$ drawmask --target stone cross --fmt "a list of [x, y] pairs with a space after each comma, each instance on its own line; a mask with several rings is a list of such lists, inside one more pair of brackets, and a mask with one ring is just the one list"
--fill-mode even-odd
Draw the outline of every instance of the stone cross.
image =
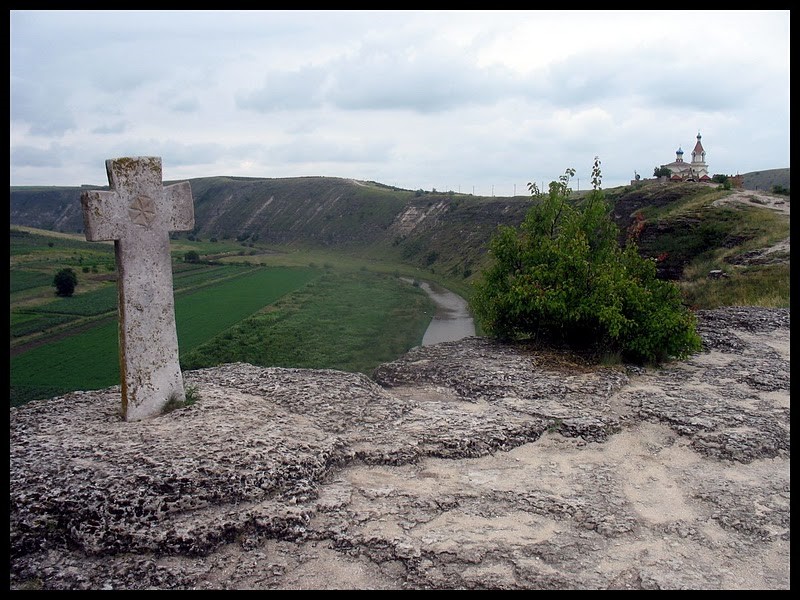
[[111, 191], [84, 191], [81, 196], [85, 234], [88, 241], [114, 241], [118, 283], [119, 344], [123, 418], [129, 422], [159, 415], [170, 399], [185, 401], [185, 390], [180, 369], [174, 307], [172, 270], [169, 241], [169, 232], [189, 230], [194, 227], [194, 212], [191, 188], [188, 182], [162, 187], [162, 163], [160, 157], [132, 157], [106, 160], [106, 169]]

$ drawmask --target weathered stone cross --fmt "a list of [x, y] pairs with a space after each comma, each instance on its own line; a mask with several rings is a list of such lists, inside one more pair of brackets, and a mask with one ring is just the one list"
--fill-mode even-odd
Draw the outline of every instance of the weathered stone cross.
[[111, 191], [84, 191], [81, 196], [85, 234], [88, 241], [114, 241], [118, 280], [119, 343], [123, 417], [130, 422], [159, 414], [170, 399], [185, 401], [185, 391], [180, 368], [174, 310], [173, 285], [169, 240], [170, 231], [191, 230], [194, 226], [194, 212], [191, 188], [188, 182], [162, 187], [162, 163], [160, 157], [131, 157], [106, 160], [106, 169]]

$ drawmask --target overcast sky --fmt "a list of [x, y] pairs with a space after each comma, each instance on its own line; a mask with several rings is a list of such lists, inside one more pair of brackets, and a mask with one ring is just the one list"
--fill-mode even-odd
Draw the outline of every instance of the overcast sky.
[[604, 188], [627, 184], [635, 173], [651, 178], [655, 167], [673, 161], [680, 146], [688, 161], [699, 131], [711, 173], [732, 174], [789, 167], [789, 11], [414, 11], [10, 11], [11, 185], [107, 185], [104, 160], [124, 156], [162, 156], [165, 181], [223, 175], [261, 177], [328, 176], [369, 180], [405, 188], [506, 196], [527, 194], [527, 182], [547, 183], [574, 167], [574, 189], [587, 189], [594, 156], [601, 157]]

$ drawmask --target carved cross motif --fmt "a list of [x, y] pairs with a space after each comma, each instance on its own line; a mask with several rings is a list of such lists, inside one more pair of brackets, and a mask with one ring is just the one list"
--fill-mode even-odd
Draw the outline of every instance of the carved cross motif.
[[188, 182], [162, 187], [162, 165], [160, 157], [132, 157], [106, 160], [106, 168], [111, 191], [84, 191], [81, 197], [85, 233], [87, 241], [103, 241], [114, 240], [118, 281], [120, 363], [123, 413], [126, 420], [138, 420], [159, 414], [170, 399], [185, 400], [183, 380], [179, 367], [169, 237], [171, 231], [190, 230], [195, 226], [191, 189]]
[[132, 221], [136, 224], [149, 227], [155, 217], [155, 204], [153, 200], [146, 196], [138, 196], [129, 207], [129, 215]]

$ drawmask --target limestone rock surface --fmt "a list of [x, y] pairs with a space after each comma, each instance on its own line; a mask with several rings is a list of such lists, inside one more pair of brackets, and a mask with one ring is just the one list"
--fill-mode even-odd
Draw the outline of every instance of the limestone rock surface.
[[736, 307], [698, 313], [705, 349], [687, 360], [657, 368], [587, 365], [576, 355], [501, 344], [477, 337], [414, 349], [368, 376], [335, 371], [268, 368], [233, 363], [183, 374], [200, 395], [196, 404], [136, 423], [120, 420], [120, 388], [75, 393], [10, 409], [10, 588], [22, 589], [790, 589], [789, 310]]

